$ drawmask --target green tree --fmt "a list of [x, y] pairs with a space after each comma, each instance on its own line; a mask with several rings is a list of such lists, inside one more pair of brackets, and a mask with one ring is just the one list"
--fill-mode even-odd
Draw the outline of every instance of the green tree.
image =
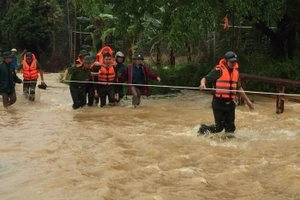
[[21, 0], [12, 6], [9, 10], [2, 22], [2, 28], [3, 26], [2, 35], [6, 42], [13, 46], [20, 48], [25, 48], [39, 55], [41, 53], [45, 53], [45, 51], [49, 51], [49, 47], [51, 47], [51, 38], [58, 29], [60, 22], [61, 22], [62, 12], [58, 3], [54, 0]]
[[[293, 58], [295, 54], [296, 46], [296, 24], [300, 22], [300, 0], [274, 0], [270, 1], [250, 0], [239, 1], [237, 0], [226, 0], [228, 1], [219, 0], [222, 4], [221, 6], [225, 7], [232, 20], [238, 22], [242, 22], [251, 24], [269, 39], [270, 43], [270, 54], [273, 58], [277, 59], [281, 59], [286, 57]], [[272, 26], [276, 27], [276, 29], [271, 29]]]

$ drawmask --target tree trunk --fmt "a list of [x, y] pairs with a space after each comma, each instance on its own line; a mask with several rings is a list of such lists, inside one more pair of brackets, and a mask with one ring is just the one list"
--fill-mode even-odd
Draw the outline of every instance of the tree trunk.
[[160, 47], [160, 43], [157, 43], [156, 47], [157, 51], [156, 58], [156, 62], [157, 66], [161, 66], [161, 54]]
[[275, 32], [268, 27], [264, 22], [260, 21], [255, 25], [258, 30], [259, 30], [270, 39], [270, 49], [269, 47], [271, 57], [277, 60], [281, 60], [287, 57], [292, 58], [294, 54], [295, 50], [296, 38], [296, 25], [295, 20], [292, 19], [285, 15], [284, 18], [277, 23], [277, 29]]
[[170, 54], [170, 58], [169, 62], [171, 66], [175, 66], [175, 58], [173, 49], [171, 49]]
[[76, 6], [74, 9], [74, 16], [75, 14], [74, 19], [75, 19], [74, 22], [74, 41], [73, 45], [74, 43], [73, 48], [73, 63], [76, 59], [76, 47], [77, 45], [76, 46], [77, 39], [76, 41], [77, 33], [76, 35], [77, 28], [76, 30], [77, 23], [76, 25], [77, 19], [77, 15]]
[[192, 59], [191, 52], [191, 46], [189, 45], [187, 45], [187, 49], [188, 55], [187, 59], [189, 63]]

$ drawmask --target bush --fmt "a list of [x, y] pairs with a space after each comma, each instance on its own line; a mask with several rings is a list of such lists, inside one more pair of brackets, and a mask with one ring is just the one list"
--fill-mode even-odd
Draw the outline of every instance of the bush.
[[[266, 58], [268, 56], [260, 55], [251, 56], [245, 57], [240, 58], [240, 72], [263, 76], [293, 80], [297, 80], [300, 81], [300, 71], [297, 69], [300, 65], [300, 60], [298, 59], [281, 61], [281, 62]], [[262, 91], [271, 92], [275, 92], [276, 88], [275, 84], [266, 83], [249, 80], [246, 83], [246, 90]], [[300, 91], [300, 88], [290, 87], [286, 87], [286, 92], [292, 93]]]
[[[153, 70], [160, 76], [162, 81], [159, 84], [162, 85], [177, 86], [198, 87], [199, 83], [202, 77], [208, 73], [213, 67], [215, 65], [212, 65], [208, 63], [185, 63], [187, 64], [182, 64], [174, 66], [158, 67], [154, 68]], [[153, 88], [155, 87], [151, 88], [151, 93], [154, 94], [163, 94], [175, 92], [179, 92], [179, 90], [175, 88]], [[153, 81], [150, 81], [150, 84], [158, 84], [157, 82]]]

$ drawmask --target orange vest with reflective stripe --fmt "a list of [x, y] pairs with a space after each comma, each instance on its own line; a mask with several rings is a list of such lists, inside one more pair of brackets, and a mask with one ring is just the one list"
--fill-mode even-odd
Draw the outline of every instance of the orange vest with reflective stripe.
[[29, 65], [26, 60], [26, 56], [24, 56], [24, 58], [22, 62], [22, 67], [24, 80], [34, 80], [38, 79], [38, 72], [36, 59], [34, 54], [32, 54], [32, 61]]
[[217, 98], [230, 99], [235, 99], [236, 92], [234, 91], [228, 91], [231, 90], [235, 90], [237, 89], [237, 85], [239, 78], [238, 64], [235, 65], [231, 73], [230, 73], [225, 65], [226, 61], [225, 59], [222, 59], [216, 67], [215, 69], [217, 70], [221, 70], [222, 75], [221, 76], [216, 82], [216, 88], [215, 95]]
[[115, 77], [116, 75], [115, 71], [114, 66], [109, 66], [109, 68], [103, 66], [102, 65], [100, 69], [101, 73], [98, 76], [98, 81], [100, 82], [104, 82], [100, 84], [104, 85], [109, 85], [115, 81]]

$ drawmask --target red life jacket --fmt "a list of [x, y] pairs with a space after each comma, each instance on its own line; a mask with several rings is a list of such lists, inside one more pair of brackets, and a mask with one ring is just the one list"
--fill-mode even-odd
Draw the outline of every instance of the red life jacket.
[[23, 75], [24, 79], [25, 80], [37, 80], [38, 78], [38, 76], [37, 61], [34, 54], [32, 54], [32, 61], [29, 65], [26, 60], [26, 56], [25, 54], [22, 62]]
[[228, 70], [226, 66], [226, 61], [227, 60], [223, 59], [218, 63], [220, 64], [215, 67], [216, 70], [221, 70], [222, 75], [221, 76], [216, 82], [216, 86], [215, 97], [219, 98], [228, 99], [235, 99], [236, 92], [234, 91], [228, 91], [231, 90], [235, 90], [237, 89], [237, 85], [239, 78], [238, 64], [235, 65], [231, 73]]
[[101, 66], [100, 70], [101, 72], [98, 76], [98, 81], [103, 83], [100, 84], [105, 85], [111, 85], [115, 80], [116, 75], [115, 71], [114, 66], [113, 67], [112, 65], [107, 68], [108, 67]]

